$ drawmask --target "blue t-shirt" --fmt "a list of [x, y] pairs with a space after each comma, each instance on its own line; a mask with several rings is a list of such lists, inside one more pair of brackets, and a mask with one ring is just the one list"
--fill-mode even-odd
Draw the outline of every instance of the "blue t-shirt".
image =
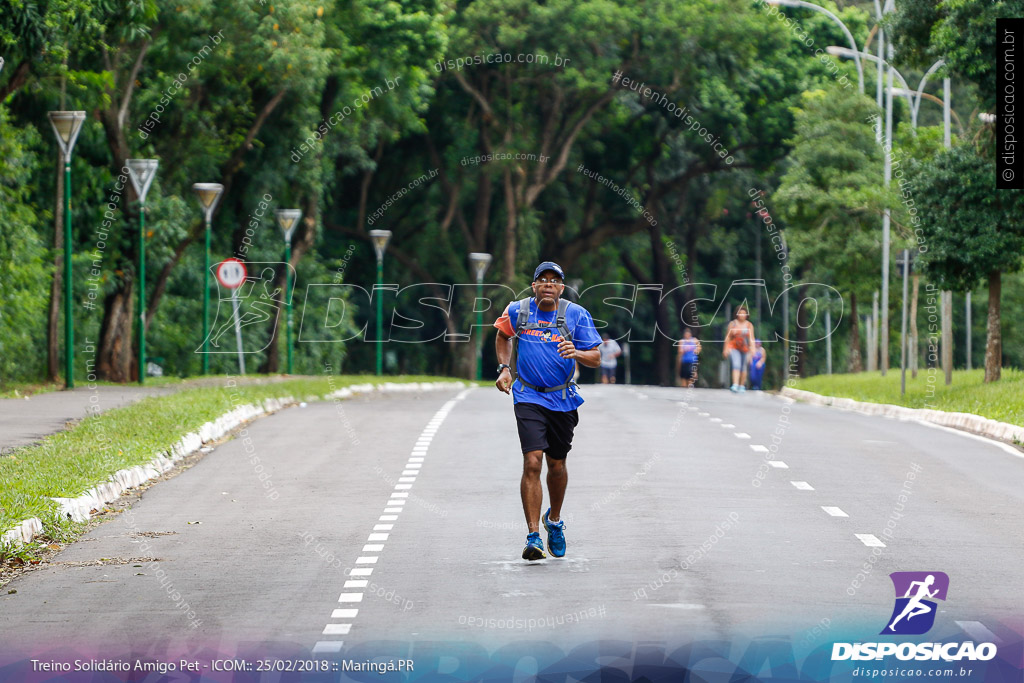
[[682, 362], [691, 364], [697, 362], [697, 355], [696, 351], [698, 342], [693, 337], [688, 339], [683, 339], [680, 341], [680, 345], [683, 351]]
[[[518, 343], [517, 372], [528, 382], [539, 387], [553, 387], [562, 385], [574, 376], [576, 360], [562, 358], [556, 349], [562, 338], [555, 327], [557, 310], [539, 312], [536, 300], [531, 297], [528, 322], [550, 323], [551, 329], [524, 330]], [[542, 393], [528, 387], [517, 379], [513, 384], [512, 391], [514, 403], [534, 403], [555, 411], [567, 412], [575, 409], [585, 401], [572, 386], [568, 387], [564, 400], [561, 391]], [[566, 311], [566, 326], [572, 336], [573, 343], [577, 349], [586, 350], [599, 346], [602, 340], [596, 330], [590, 313], [578, 304], [570, 303]], [[518, 323], [519, 301], [508, 304], [503, 316], [493, 325], [508, 334], [510, 326], [513, 333]]]
[[764, 354], [763, 350], [756, 350], [754, 354], [751, 356], [749, 373], [752, 378], [759, 378], [763, 376], [764, 366], [758, 367], [757, 363], [760, 361]]

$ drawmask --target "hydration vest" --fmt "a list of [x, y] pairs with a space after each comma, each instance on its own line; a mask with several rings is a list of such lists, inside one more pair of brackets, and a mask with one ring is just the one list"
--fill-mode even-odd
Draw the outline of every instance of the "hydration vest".
[[[512, 342], [512, 349], [510, 361], [510, 371], [514, 382], [517, 378], [524, 385], [541, 393], [550, 393], [556, 391], [562, 391], [562, 398], [565, 399], [568, 387], [574, 385], [572, 379], [575, 374], [575, 365], [564, 383], [555, 387], [539, 387], [524, 380], [518, 375], [517, 368], [518, 345], [521, 333], [527, 330], [550, 329], [551, 325], [529, 322], [530, 312], [530, 304], [532, 296], [519, 301], [519, 311], [515, 333]], [[570, 302], [560, 298], [555, 323], [555, 328], [563, 339], [571, 341], [571, 333], [566, 324], [566, 312]]]

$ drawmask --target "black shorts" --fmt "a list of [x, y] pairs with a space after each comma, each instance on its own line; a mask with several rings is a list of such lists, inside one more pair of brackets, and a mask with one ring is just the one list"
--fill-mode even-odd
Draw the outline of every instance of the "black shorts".
[[616, 367], [606, 367], [602, 366], [600, 367], [602, 377], [606, 377], [610, 379], [615, 379], [616, 375]]
[[681, 362], [680, 367], [680, 378], [687, 380], [692, 379], [695, 374], [697, 364], [695, 363]]
[[552, 410], [540, 405], [531, 403], [517, 403], [514, 407], [521, 447], [523, 453], [540, 450], [553, 459], [565, 459], [572, 446], [574, 430], [578, 422], [578, 410], [565, 412]]

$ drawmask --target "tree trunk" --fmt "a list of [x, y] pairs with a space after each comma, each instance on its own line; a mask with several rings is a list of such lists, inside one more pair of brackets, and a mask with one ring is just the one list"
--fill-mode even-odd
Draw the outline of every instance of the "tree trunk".
[[58, 154], [56, 180], [56, 208], [54, 218], [54, 267], [50, 295], [48, 318], [47, 359], [47, 379], [52, 382], [58, 382], [60, 371], [59, 351], [60, 343], [60, 330], [59, 317], [62, 293], [63, 279], [64, 217], [64, 165], [62, 159]]
[[1001, 362], [1002, 358], [1000, 301], [1001, 295], [1001, 275], [1000, 271], [995, 270], [989, 273], [989, 289], [987, 327], [987, 338], [985, 358], [985, 370], [984, 383], [999, 381], [1001, 374]]
[[[116, 290], [105, 299], [97, 355], [97, 376], [115, 382], [126, 382], [136, 379], [140, 363], [135, 357], [136, 345], [132, 343], [135, 318], [133, 314], [137, 273], [133, 267], [137, 260], [138, 239], [132, 239], [129, 251], [121, 256], [113, 269], [136, 274], [120, 281]], [[114, 85], [106, 89], [106, 94], [110, 99], [107, 107], [98, 111], [108, 148], [112, 156], [114, 176], [118, 175], [131, 154], [125, 131], [135, 82], [150, 44], [148, 41], [143, 43], [128, 72], [119, 73], [117, 68], [121, 53], [121, 48], [109, 62], [108, 70], [114, 70]], [[128, 225], [137, 225], [138, 215], [134, 206], [137, 197], [131, 184], [126, 183], [121, 200], [121, 210]]]
[[[666, 307], [657, 302], [655, 312], [654, 355], [657, 381], [660, 386], [674, 386], [674, 370], [672, 353], [674, 349], [672, 340], [660, 332], [669, 330], [669, 323]], [[649, 229], [652, 257], [653, 281], [661, 284], [670, 290], [673, 285], [669, 264], [665, 252], [661, 237], [661, 231], [656, 225]], [[663, 289], [659, 293], [659, 298], [665, 294]]]
[[917, 378], [918, 362], [918, 337], [917, 312], [920, 274], [914, 273], [912, 277], [912, 292], [910, 306], [910, 317], [909, 362], [912, 378]]
[[694, 329], [693, 336], [698, 336], [699, 332], [698, 328], [699, 322], [695, 286], [697, 255], [697, 249], [699, 233], [696, 228], [691, 227], [687, 232], [685, 237], [686, 247], [686, 264], [688, 279], [685, 289], [687, 302], [684, 309], [683, 318], [686, 324]]
[[857, 302], [855, 293], [851, 293], [850, 297], [851, 305], [851, 350], [849, 364], [849, 372], [858, 373], [863, 371], [860, 349], [860, 341], [859, 318], [857, 311]]
[[512, 283], [515, 279], [516, 274], [517, 220], [518, 214], [511, 172], [507, 169], [504, 174], [504, 188], [506, 211], [505, 241], [503, 259], [503, 282]]
[[134, 298], [133, 293], [134, 289], [133, 282], [122, 283], [118, 289], [106, 297], [104, 304], [104, 315], [101, 325], [99, 348], [97, 354], [96, 373], [99, 378], [115, 382], [128, 382], [132, 380], [134, 366], [131, 347]]

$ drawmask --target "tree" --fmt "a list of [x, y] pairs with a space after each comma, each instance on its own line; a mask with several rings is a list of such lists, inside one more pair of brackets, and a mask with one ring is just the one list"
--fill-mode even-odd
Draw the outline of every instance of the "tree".
[[37, 171], [41, 161], [35, 152], [42, 146], [40, 136], [34, 128], [20, 130], [9, 125], [9, 115], [5, 106], [0, 105], [0, 157], [4, 165], [4, 173], [0, 174], [0, 244], [0, 291], [4, 294], [0, 309], [0, 377], [30, 380], [42, 374], [41, 357], [37, 350], [43, 346], [44, 326], [48, 271], [45, 261], [46, 251], [37, 231], [45, 222], [46, 214], [33, 205], [30, 196], [40, 188], [32, 184], [33, 173]]
[[978, 98], [985, 111], [994, 111], [996, 92], [996, 41], [995, 20], [1000, 17], [1024, 17], [1024, 0], [940, 0], [903, 0], [895, 4], [895, 10], [887, 20], [886, 33], [895, 36], [896, 61], [905, 61], [924, 69], [938, 59], [944, 59], [949, 73], [978, 85]]
[[926, 274], [935, 279], [941, 288], [970, 292], [982, 278], [987, 279], [989, 288], [985, 366], [985, 382], [998, 381], [1001, 373], [1002, 349], [1000, 327], [1001, 274], [1016, 271], [1021, 267], [1024, 248], [1024, 233], [1019, 218], [1024, 208], [1024, 192], [1013, 190], [995, 190], [995, 166], [970, 144], [962, 144], [938, 155], [931, 161], [919, 165], [913, 187], [924, 218], [921, 226], [927, 242], [927, 251], [922, 258]]
[[800, 108], [796, 110], [796, 135], [789, 141], [793, 148], [788, 161], [790, 165], [773, 197], [792, 235], [790, 257], [794, 265], [805, 267], [807, 276], [836, 287], [850, 297], [851, 353], [850, 371], [861, 371], [857, 298], [869, 296], [877, 275], [881, 241], [876, 221], [887, 203], [880, 176], [882, 148], [877, 144], [869, 119], [878, 112], [876, 105], [862, 94], [848, 91], [828, 92], [818, 90], [805, 93]]

